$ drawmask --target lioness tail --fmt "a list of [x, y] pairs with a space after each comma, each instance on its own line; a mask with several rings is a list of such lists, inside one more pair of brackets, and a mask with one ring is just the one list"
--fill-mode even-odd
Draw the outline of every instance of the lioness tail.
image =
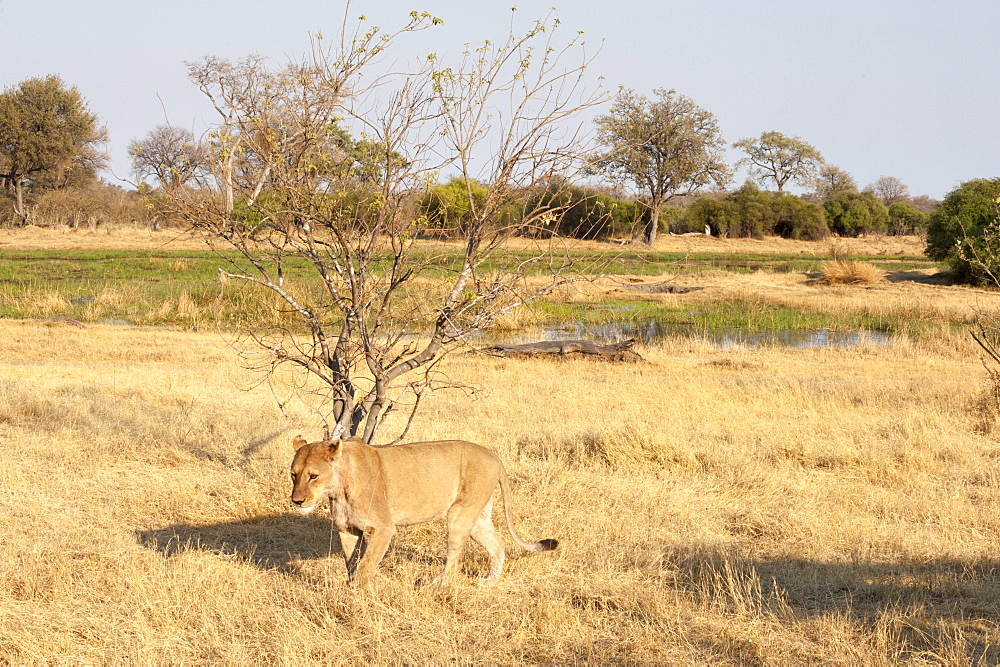
[[554, 539], [544, 539], [537, 542], [527, 542], [520, 537], [514, 528], [511, 495], [509, 487], [509, 480], [506, 471], [501, 462], [500, 473], [500, 483], [504, 508], [504, 512], [508, 530], [514, 540], [519, 546], [528, 551], [535, 552], [539, 552], [555, 550], [558, 546], [558, 541]]

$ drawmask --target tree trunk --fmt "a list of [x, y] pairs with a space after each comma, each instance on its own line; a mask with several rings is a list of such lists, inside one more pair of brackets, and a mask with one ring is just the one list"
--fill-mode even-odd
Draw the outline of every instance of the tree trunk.
[[657, 238], [658, 231], [659, 205], [651, 203], [649, 209], [649, 218], [646, 224], [642, 238], [642, 242], [651, 247], [654, 245]]
[[23, 197], [23, 186], [21, 177], [14, 176], [12, 180], [15, 196], [15, 213], [20, 219], [22, 227], [27, 221], [27, 213], [24, 206]]

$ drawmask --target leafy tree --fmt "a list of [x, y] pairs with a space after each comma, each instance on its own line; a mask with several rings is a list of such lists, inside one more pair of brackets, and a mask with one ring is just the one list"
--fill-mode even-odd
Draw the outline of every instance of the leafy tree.
[[[576, 174], [591, 148], [578, 144], [572, 124], [579, 113], [607, 100], [605, 94], [585, 89], [582, 74], [590, 62], [578, 38], [557, 49], [556, 20], [538, 21], [528, 31], [472, 48], [451, 65], [431, 56], [414, 72], [377, 70], [399, 36], [430, 27], [440, 21], [415, 11], [402, 29], [390, 33], [365, 23], [327, 43], [316, 37], [311, 55], [276, 71], [257, 57], [234, 63], [213, 57], [189, 66], [190, 76], [218, 112], [218, 124], [209, 135], [212, 178], [198, 191], [182, 187], [166, 195], [178, 216], [206, 234], [218, 248], [228, 289], [244, 288], [254, 297], [265, 295], [280, 302], [282, 317], [245, 328], [245, 360], [277, 385], [279, 366], [300, 370], [290, 391], [312, 409], [330, 437], [357, 435], [371, 443], [385, 426], [399, 439], [405, 435], [426, 390], [455, 385], [436, 371], [438, 361], [504, 313], [571, 279], [561, 273], [571, 264], [562, 239], [529, 237], [508, 252], [508, 240], [542, 225], [552, 212], [524, 209], [512, 220], [509, 206], [556, 174]], [[428, 223], [412, 207], [442, 170], [456, 173], [458, 187], [469, 193], [460, 244], [421, 244], [416, 240]], [[343, 130], [366, 141], [371, 153], [345, 150]], [[538, 278], [526, 283], [525, 274], [538, 265]]]
[[870, 191], [864, 192], [844, 192], [829, 199], [824, 205], [829, 229], [834, 233], [844, 236], [855, 237], [871, 233], [884, 233], [888, 230], [889, 216], [888, 210], [882, 202]]
[[772, 233], [785, 238], [800, 240], [819, 240], [828, 236], [830, 232], [823, 209], [820, 205], [802, 199], [793, 195], [777, 193], [772, 196], [771, 208], [773, 224], [771, 229]]
[[793, 195], [762, 192], [753, 182], [747, 182], [744, 186], [720, 200], [702, 198], [689, 207], [686, 214], [690, 225], [708, 225], [713, 235], [725, 237], [747, 237], [762, 238], [766, 233], [794, 239], [817, 240], [826, 237], [829, 233], [822, 208], [817, 204], [807, 202]]
[[207, 146], [195, 140], [193, 133], [189, 130], [165, 124], [157, 126], [144, 137], [130, 141], [128, 147], [128, 152], [132, 160], [132, 170], [137, 179], [155, 178], [163, 189], [173, 190], [193, 180], [197, 180], [206, 175], [208, 163]]
[[816, 193], [820, 201], [824, 202], [838, 195], [848, 192], [854, 192], [858, 190], [855, 180], [848, 172], [833, 164], [823, 164], [819, 169], [815, 184]]
[[790, 181], [805, 185], [811, 183], [823, 159], [818, 150], [798, 137], [790, 137], [775, 131], [764, 132], [759, 138], [745, 138], [732, 145], [747, 153], [747, 157], [737, 161], [737, 168], [746, 166], [751, 177], [762, 185], [772, 181], [776, 184], [779, 193], [783, 192], [784, 186]]
[[104, 165], [104, 156], [97, 147], [106, 137], [106, 131], [98, 125], [98, 117], [90, 111], [76, 87], [67, 87], [58, 76], [50, 75], [45, 77], [27, 79], [0, 92], [0, 183], [14, 199], [14, 212], [22, 222], [28, 220], [23, 191], [28, 182], [46, 182], [52, 185], [67, 184], [67, 174], [94, 172]]
[[895, 235], [905, 235], [921, 233], [926, 230], [929, 215], [918, 210], [908, 203], [902, 201], [898, 201], [888, 206], [889, 222], [889, 233]]
[[594, 157], [593, 171], [603, 174], [617, 184], [635, 189], [644, 198], [649, 214], [641, 239], [650, 246], [655, 242], [659, 226], [658, 219], [660, 208], [675, 196], [694, 193], [704, 186], [712, 184], [723, 186], [730, 180], [730, 173], [723, 157], [725, 146], [715, 116], [686, 97], [672, 90], [656, 89], [653, 101], [628, 89], [620, 92], [609, 114], [598, 116], [595, 121], [603, 151]]
[[484, 206], [489, 196], [489, 189], [474, 179], [467, 180], [456, 176], [446, 183], [433, 186], [429, 189], [421, 200], [421, 206], [426, 215], [429, 228], [437, 233], [447, 236], [460, 236], [467, 232], [470, 224], [475, 220], [476, 210]]
[[724, 238], [731, 236], [742, 236], [742, 233], [730, 233], [739, 227], [740, 223], [739, 209], [734, 202], [727, 200], [720, 200], [709, 197], [702, 197], [690, 205], [687, 209], [685, 215], [688, 227], [699, 230], [708, 228], [711, 235]]
[[897, 202], [909, 200], [910, 196], [908, 187], [899, 178], [891, 176], [881, 176], [873, 183], [869, 185], [866, 189], [870, 190], [888, 207]]
[[598, 239], [627, 234], [631, 232], [644, 213], [644, 205], [633, 200], [621, 200], [594, 189], [577, 186], [560, 179], [555, 179], [543, 187], [535, 188], [526, 200], [526, 209], [547, 211], [551, 214], [546, 220], [546, 226], [538, 232], [545, 234], [552, 233], [563, 236], [581, 239]]
[[730, 236], [761, 238], [767, 233], [773, 233], [774, 218], [772, 208], [772, 198], [770, 193], [761, 191], [752, 181], [746, 181], [743, 186], [726, 197], [727, 201], [731, 202], [736, 206], [737, 222], [730, 230]]
[[928, 245], [924, 252], [933, 259], [948, 262], [958, 280], [976, 284], [992, 283], [999, 284], [997, 278], [1000, 274], [1000, 218], [998, 199], [1000, 195], [1000, 178], [990, 179], [976, 179], [965, 182], [947, 195], [942, 203], [930, 216], [927, 228]]
[[921, 212], [929, 214], [931, 213], [941, 205], [941, 201], [925, 195], [919, 195], [911, 198], [910, 203], [915, 209]]

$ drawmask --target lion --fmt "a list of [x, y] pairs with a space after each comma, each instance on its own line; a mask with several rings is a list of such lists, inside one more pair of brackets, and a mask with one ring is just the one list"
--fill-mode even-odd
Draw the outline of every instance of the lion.
[[457, 440], [423, 442], [375, 448], [357, 437], [308, 443], [299, 435], [292, 441], [296, 451], [291, 466], [292, 489], [291, 502], [299, 513], [308, 514], [325, 502], [329, 503], [332, 521], [339, 532], [350, 585], [358, 585], [370, 581], [397, 527], [427, 522], [439, 517], [447, 518], [447, 549], [444, 569], [430, 584], [443, 589], [450, 585], [459, 569], [463, 549], [469, 536], [485, 548], [490, 558], [489, 573], [484, 582], [494, 582], [500, 577], [505, 558], [504, 549], [496, 535], [492, 519], [493, 495], [498, 483], [501, 489], [507, 527], [515, 542], [525, 550], [536, 552], [555, 550], [559, 544], [554, 538], [527, 543], [514, 530], [508, 476], [500, 460], [491, 450], [473, 443]]

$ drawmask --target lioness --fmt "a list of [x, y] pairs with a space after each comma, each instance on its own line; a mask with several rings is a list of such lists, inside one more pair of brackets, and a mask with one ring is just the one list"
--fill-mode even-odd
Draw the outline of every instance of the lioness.
[[508, 530], [519, 546], [530, 551], [554, 550], [558, 543], [553, 538], [529, 543], [518, 536], [513, 526], [508, 477], [501, 462], [493, 452], [474, 443], [454, 440], [416, 443], [379, 448], [369, 446], [358, 437], [309, 443], [298, 435], [293, 441], [296, 451], [291, 467], [292, 488], [291, 502], [300, 513], [308, 514], [325, 501], [329, 501], [332, 520], [339, 532], [350, 584], [358, 584], [370, 579], [386, 551], [397, 526], [426, 522], [442, 516], [447, 516], [447, 551], [444, 569], [431, 584], [440, 587], [448, 587], [459, 568], [463, 547], [470, 536], [487, 550], [491, 559], [487, 581], [495, 581], [500, 576], [505, 557], [504, 549], [497, 538], [492, 520], [493, 492], [500, 483]]

